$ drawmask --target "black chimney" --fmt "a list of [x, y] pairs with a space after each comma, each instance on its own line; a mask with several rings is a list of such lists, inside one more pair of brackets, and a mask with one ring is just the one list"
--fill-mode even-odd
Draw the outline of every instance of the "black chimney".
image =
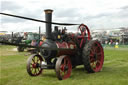
[[[45, 14], [45, 19], [47, 22], [51, 22], [52, 20], [52, 14], [53, 10], [49, 9], [45, 9], [47, 10], [44, 10]], [[51, 39], [52, 37], [51, 33], [52, 29], [51, 26], [53, 25], [50, 23], [46, 23], [46, 37], [47, 39]]]

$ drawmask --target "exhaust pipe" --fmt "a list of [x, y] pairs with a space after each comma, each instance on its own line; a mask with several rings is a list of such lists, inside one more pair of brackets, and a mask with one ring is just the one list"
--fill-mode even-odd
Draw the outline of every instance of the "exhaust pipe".
[[[48, 39], [52, 39], [52, 35], [51, 34], [52, 30], [51, 26], [52, 28], [52, 24], [50, 23], [46, 23], [46, 38]], [[52, 20], [52, 14], [53, 10], [49, 9], [45, 9], [47, 10], [44, 10], [45, 14], [45, 19], [47, 22], [51, 22]]]

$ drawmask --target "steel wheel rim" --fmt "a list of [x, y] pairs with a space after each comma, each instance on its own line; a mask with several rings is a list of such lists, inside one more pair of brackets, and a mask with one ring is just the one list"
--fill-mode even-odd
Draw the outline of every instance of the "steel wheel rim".
[[100, 71], [102, 68], [104, 60], [104, 54], [103, 49], [100, 43], [99, 42], [95, 42], [97, 43], [94, 43], [91, 49], [90, 54], [90, 60], [89, 58], [90, 62], [90, 65], [92, 69], [96, 72]]
[[56, 66], [56, 73], [59, 80], [63, 80], [69, 78], [71, 74], [72, 68], [71, 62], [69, 57], [67, 56], [60, 56], [57, 61]]
[[28, 60], [27, 69], [27, 73], [28, 71], [29, 75], [34, 76], [39, 76], [37, 75], [41, 74], [42, 70], [41, 67], [41, 63], [43, 60], [40, 55], [34, 55], [30, 56], [30, 58]]

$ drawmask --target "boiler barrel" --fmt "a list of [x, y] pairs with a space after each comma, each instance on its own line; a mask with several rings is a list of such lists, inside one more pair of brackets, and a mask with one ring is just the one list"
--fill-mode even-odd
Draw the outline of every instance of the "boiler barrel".
[[58, 58], [60, 55], [75, 55], [76, 51], [76, 47], [75, 43], [70, 43], [64, 42], [62, 43], [56, 42], [57, 48], [67, 48], [64, 50], [58, 50], [57, 54]]

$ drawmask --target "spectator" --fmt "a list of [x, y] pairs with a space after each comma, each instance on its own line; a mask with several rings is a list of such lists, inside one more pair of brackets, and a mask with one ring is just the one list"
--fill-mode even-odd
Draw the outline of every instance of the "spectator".
[[32, 46], [36, 46], [37, 45], [36, 40], [32, 40], [31, 44]]

